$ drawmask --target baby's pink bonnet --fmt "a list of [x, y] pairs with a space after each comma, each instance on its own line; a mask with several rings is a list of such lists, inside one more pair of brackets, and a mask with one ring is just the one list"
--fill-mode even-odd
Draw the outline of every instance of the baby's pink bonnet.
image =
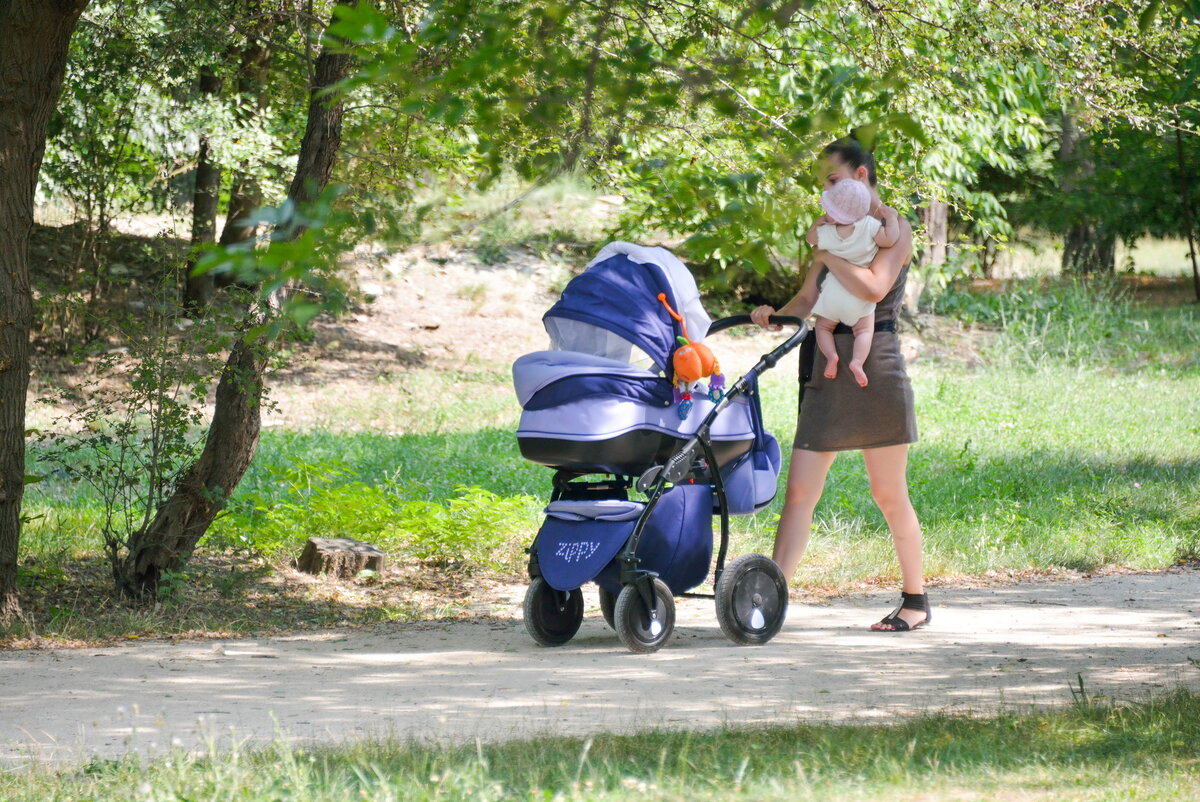
[[863, 183], [851, 178], [839, 181], [821, 194], [821, 204], [828, 216], [837, 224], [846, 225], [854, 223], [868, 214], [871, 202], [870, 193]]

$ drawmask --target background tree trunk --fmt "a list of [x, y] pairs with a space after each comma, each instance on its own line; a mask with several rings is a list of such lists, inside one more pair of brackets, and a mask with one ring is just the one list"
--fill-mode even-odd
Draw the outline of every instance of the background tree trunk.
[[[251, 33], [252, 37], [243, 51], [238, 73], [237, 91], [240, 97], [240, 114], [243, 122], [250, 119], [262, 110], [267, 101], [266, 89], [271, 59], [271, 51], [265, 39], [276, 22], [269, 17]], [[225, 224], [220, 237], [220, 244], [224, 246], [252, 239], [257, 233], [255, 227], [247, 224], [247, 217], [262, 205], [262, 191], [256, 176], [244, 170], [237, 170], [233, 175]]]
[[1115, 237], [1105, 233], [1102, 226], [1081, 222], [1072, 226], [1064, 237], [1064, 249], [1062, 263], [1062, 274], [1067, 275], [1089, 275], [1096, 274], [1113, 275], [1115, 271]]
[[301, 144], [296, 172], [287, 195], [297, 206], [313, 201], [328, 184], [341, 145], [344, 102], [320, 95], [323, 91], [341, 81], [348, 73], [351, 62], [351, 54], [343, 52], [331, 52], [325, 48], [316, 61], [306, 128]]
[[1176, 126], [1175, 133], [1177, 164], [1179, 172], [1180, 190], [1180, 197], [1183, 210], [1183, 220], [1186, 231], [1193, 274], [1193, 285], [1196, 301], [1200, 303], [1200, 265], [1198, 265], [1195, 242], [1193, 213], [1191, 203], [1190, 187], [1183, 144], [1180, 127]]
[[33, 312], [29, 275], [28, 246], [33, 220], [34, 194], [45, 146], [48, 123], [60, 93], [70, 38], [87, 0], [0, 0], [0, 621], [19, 613], [16, 583], [16, 573], [25, 471], [25, 419], [29, 374], [29, 341]]
[[[185, 306], [194, 310], [202, 310], [208, 306], [215, 292], [214, 276], [211, 272], [200, 275], [191, 275], [196, 263], [199, 246], [214, 242], [221, 178], [220, 167], [211, 160], [208, 136], [203, 134], [200, 138], [193, 198], [193, 211], [191, 233], [192, 255], [186, 264], [183, 279], [183, 301]], [[210, 67], [205, 66], [200, 69], [199, 88], [202, 95], [215, 96], [220, 93], [221, 83]]]
[[[123, 592], [136, 598], [154, 595], [163, 572], [176, 570], [183, 565], [236, 487], [255, 454], [259, 438], [264, 377], [271, 343], [245, 332], [234, 345], [218, 385], [214, 416], [201, 457], [189, 468], [171, 496], [144, 530], [133, 533], [119, 584]], [[311, 92], [306, 132], [300, 146], [298, 165], [288, 198], [300, 205], [314, 198], [328, 184], [341, 143], [344, 102], [339, 96], [322, 93], [347, 76], [351, 61], [349, 54], [333, 54], [324, 50], [317, 60]], [[299, 230], [293, 227], [276, 232], [280, 240], [298, 236]]]
[[[1064, 236], [1061, 271], [1064, 275], [1115, 274], [1115, 236], [1105, 231], [1103, 225], [1083, 218], [1072, 224]], [[1095, 175], [1095, 165], [1089, 153], [1086, 140], [1078, 129], [1074, 116], [1068, 112], [1063, 115], [1060, 155], [1063, 166], [1062, 192], [1067, 195], [1085, 188], [1084, 184]]]
[[918, 275], [911, 274], [905, 288], [904, 305], [910, 315], [918, 314], [920, 297], [929, 282], [929, 277], [945, 264], [948, 250], [948, 202], [931, 198], [919, 212], [926, 233], [926, 241], [922, 250], [919, 262], [922, 268]]

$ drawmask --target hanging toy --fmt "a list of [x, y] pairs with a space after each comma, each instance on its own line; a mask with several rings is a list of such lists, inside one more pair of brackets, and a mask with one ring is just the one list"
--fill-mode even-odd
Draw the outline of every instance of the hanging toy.
[[677, 406], [678, 413], [681, 420], [686, 420], [693, 406], [692, 394], [689, 392], [685, 392], [676, 387], [673, 392], [675, 402]]
[[708, 392], [708, 398], [714, 404], [719, 402], [724, 397], [725, 381], [725, 376], [718, 372], [712, 375]]
[[725, 380], [713, 352], [703, 343], [690, 341], [684, 319], [670, 305], [664, 293], [660, 293], [657, 298], [664, 306], [673, 319], [680, 323], [684, 336], [676, 336], [680, 346], [675, 351], [672, 359], [679, 417], [685, 421], [693, 405], [692, 392], [700, 387], [700, 381], [705, 378], [710, 378], [707, 396], [714, 403], [719, 402], [724, 394]]

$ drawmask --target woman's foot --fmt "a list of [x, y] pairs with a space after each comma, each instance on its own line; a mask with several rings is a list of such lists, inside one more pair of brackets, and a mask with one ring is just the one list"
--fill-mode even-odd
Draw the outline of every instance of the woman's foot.
[[863, 368], [863, 363], [852, 361], [849, 365], [849, 369], [858, 385], [865, 388], [868, 384], [868, 380]]
[[830, 379], [836, 378], [839, 359], [836, 355], [827, 359], [825, 370], [823, 374], [825, 378]]
[[931, 619], [931, 611], [926, 593], [912, 594], [902, 592], [901, 605], [888, 616], [870, 627], [872, 631], [895, 632], [902, 632], [914, 630], [929, 623]]

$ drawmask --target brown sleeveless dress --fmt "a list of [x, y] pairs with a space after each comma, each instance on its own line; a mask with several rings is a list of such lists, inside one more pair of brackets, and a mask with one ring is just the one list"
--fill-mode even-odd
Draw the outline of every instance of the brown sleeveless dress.
[[[896, 331], [875, 331], [870, 353], [864, 366], [869, 385], [864, 388], [857, 385], [848, 369], [854, 336], [849, 333], [834, 335], [839, 358], [838, 375], [832, 380], [824, 378], [825, 359], [817, 348], [810, 379], [802, 382], [800, 410], [793, 448], [821, 452], [868, 449], [916, 442], [918, 438], [914, 410], [913, 391], [907, 374]], [[896, 321], [903, 297], [908, 268], [907, 264], [900, 272], [894, 285], [875, 310], [876, 323], [889, 320]]]

